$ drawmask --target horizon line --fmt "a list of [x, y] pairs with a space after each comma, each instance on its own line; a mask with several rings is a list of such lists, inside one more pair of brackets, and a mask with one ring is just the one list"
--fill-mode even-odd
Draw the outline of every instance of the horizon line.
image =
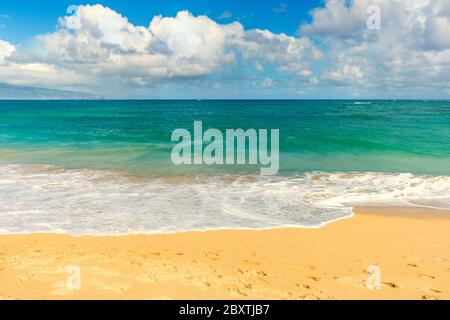
[[450, 101], [450, 98], [204, 98], [206, 99], [200, 98], [109, 98], [75, 99], [54, 99], [50, 98], [36, 99], [7, 98], [6, 99], [0, 98], [0, 102], [17, 101], [199, 101], [197, 102], [206, 101], [356, 101], [354, 100], [361, 101]]

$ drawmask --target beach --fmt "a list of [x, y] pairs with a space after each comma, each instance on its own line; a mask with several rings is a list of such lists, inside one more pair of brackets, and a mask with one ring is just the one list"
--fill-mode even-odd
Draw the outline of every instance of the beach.
[[[0, 299], [450, 299], [450, 163], [448, 143], [450, 117], [448, 101], [362, 101], [350, 100], [328, 101], [106, 101], [0, 101], [0, 127], [4, 133], [0, 137]], [[191, 132], [195, 123], [201, 119], [203, 130], [216, 129], [223, 133], [230, 129], [280, 130], [279, 145], [280, 172], [272, 176], [260, 176], [262, 165], [177, 165], [170, 160], [174, 144], [170, 134], [184, 128]]]
[[[154, 1], [126, 2], [98, 0], [95, 4], [61, 6], [45, 0], [31, 12], [22, 2], [6, 1], [0, 12], [0, 300], [183, 300], [177, 314], [209, 317], [227, 315], [276, 316], [277, 310], [244, 309], [261, 300], [450, 300], [450, 36], [450, 1], [323, 0], [274, 2], [266, 6], [237, 3], [175, 1], [170, 4]], [[192, 305], [204, 300], [246, 301], [227, 310]]]
[[[0, 299], [296, 299], [450, 299], [450, 217], [447, 211], [417, 208], [385, 207], [356, 208], [354, 216], [331, 223], [321, 228], [283, 228], [267, 230], [228, 230], [145, 235], [109, 236], [86, 236], [76, 237], [64, 234], [0, 235]], [[367, 289], [368, 270], [370, 266], [379, 266], [381, 289]], [[66, 285], [71, 276], [68, 272], [73, 266], [80, 267], [80, 289]]]

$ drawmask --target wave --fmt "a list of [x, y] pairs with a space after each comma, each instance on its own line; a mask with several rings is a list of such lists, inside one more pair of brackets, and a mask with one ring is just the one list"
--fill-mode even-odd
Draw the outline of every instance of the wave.
[[423, 206], [450, 210], [450, 176], [432, 176], [386, 173], [339, 173], [313, 172], [292, 176], [281, 176], [271, 177], [227, 175], [212, 176], [150, 178], [136, 177], [122, 172], [94, 170], [70, 170], [55, 166], [22, 164], [18, 165], [0, 165], [0, 203], [2, 210], [0, 217], [0, 233], [65, 232], [76, 235], [89, 234], [103, 235], [118, 234], [175, 232], [179, 231], [241, 228], [262, 229], [288, 226], [307, 227], [319, 227], [331, 221], [351, 216], [353, 207], [361, 205], [382, 205]]
[[354, 104], [357, 105], [370, 105], [373, 103], [370, 101], [355, 101]]

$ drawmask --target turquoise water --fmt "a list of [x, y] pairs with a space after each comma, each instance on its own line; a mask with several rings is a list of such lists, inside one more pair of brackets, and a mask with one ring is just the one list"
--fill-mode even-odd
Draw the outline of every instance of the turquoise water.
[[[61, 231], [76, 234], [120, 234], [232, 228], [269, 228], [285, 226], [317, 227], [352, 214], [352, 208], [357, 205], [399, 205], [450, 209], [450, 101], [350, 101], [0, 101], [0, 233]], [[193, 131], [194, 121], [202, 121], [204, 129], [280, 129], [280, 170], [277, 176], [260, 177], [259, 166], [174, 166], [170, 157], [172, 149], [171, 135], [173, 130], [183, 128]]]
[[186, 127], [192, 131], [194, 121], [203, 121], [204, 128], [217, 128], [223, 130], [230, 128], [280, 129], [280, 175], [312, 171], [406, 172], [422, 174], [443, 175], [450, 174], [450, 101], [444, 101], [23, 101], [17, 102], [1, 101], [0, 106], [0, 163], [39, 163], [60, 165], [73, 168], [114, 169], [129, 171], [141, 175], [181, 175], [228, 172], [254, 172], [258, 169], [252, 166], [238, 167], [178, 167], [171, 164], [170, 155], [173, 145], [170, 140], [172, 130]]

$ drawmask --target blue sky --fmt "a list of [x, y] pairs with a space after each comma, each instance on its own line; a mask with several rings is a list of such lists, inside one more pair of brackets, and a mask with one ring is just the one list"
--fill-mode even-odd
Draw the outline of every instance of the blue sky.
[[[72, 1], [10, 1], [0, 0], [0, 83], [87, 92], [113, 98], [298, 98], [302, 99], [321, 98], [450, 98], [450, 39], [447, 34], [450, 27], [450, 0], [407, 0], [387, 1], [383, 0], [261, 1], [150, 0], [146, 1], [101, 0], [77, 3]], [[73, 11], [66, 10], [74, 4]]]
[[[284, 1], [272, 0], [259, 1], [255, 0], [232, 1], [220, 0], [149, 0], [145, 1], [139, 0], [104, 0], [80, 2], [69, 0], [45, 0], [41, 1], [29, 0], [14, 1], [0, 0], [0, 15], [6, 15], [10, 18], [0, 18], [1, 24], [5, 26], [0, 29], [0, 38], [16, 43], [24, 42], [35, 35], [53, 31], [59, 18], [64, 14], [69, 6], [76, 5], [100, 3], [124, 15], [134, 24], [147, 25], [154, 15], [172, 16], [181, 10], [188, 10], [196, 15], [206, 15], [223, 22], [227, 22], [236, 20], [240, 21], [248, 28], [267, 28], [277, 33], [295, 34], [301, 21], [309, 19], [308, 11], [320, 5], [321, 1], [317, 0], [288, 0]], [[219, 19], [226, 11], [232, 14], [229, 18]]]

